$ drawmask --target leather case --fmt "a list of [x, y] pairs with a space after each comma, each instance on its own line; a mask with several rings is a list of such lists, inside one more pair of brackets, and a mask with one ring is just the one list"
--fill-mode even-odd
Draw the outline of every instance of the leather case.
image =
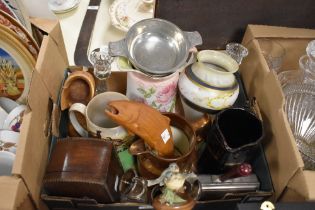
[[79, 198], [85, 197], [93, 199], [100, 203], [110, 203], [120, 201], [120, 196], [118, 188], [120, 179], [123, 173], [123, 170], [117, 157], [112, 143], [107, 141], [90, 138], [66, 138], [58, 140], [51, 154], [50, 162], [49, 162], [43, 182], [44, 188], [49, 195], [58, 196], [74, 197]]

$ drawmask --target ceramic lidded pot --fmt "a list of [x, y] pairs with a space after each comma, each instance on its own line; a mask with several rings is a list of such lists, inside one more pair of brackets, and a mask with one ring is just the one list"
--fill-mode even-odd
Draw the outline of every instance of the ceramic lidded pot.
[[182, 100], [190, 106], [195, 108], [200, 111], [211, 113], [216, 112], [225, 108], [231, 107], [237, 99], [239, 92], [239, 85], [234, 74], [238, 70], [239, 66], [235, 60], [228, 55], [222, 52], [211, 50], [204, 50], [197, 53], [197, 62], [194, 63], [188, 66], [183, 73], [181, 73], [178, 85]]

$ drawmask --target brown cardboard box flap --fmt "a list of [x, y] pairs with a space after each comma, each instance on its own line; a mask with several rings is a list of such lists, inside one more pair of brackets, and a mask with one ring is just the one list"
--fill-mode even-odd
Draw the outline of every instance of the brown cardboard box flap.
[[47, 33], [53, 39], [60, 50], [61, 53], [66, 64], [68, 64], [68, 58], [66, 52], [64, 41], [59, 21], [57, 20], [46, 19], [38, 18], [31, 17], [30, 20], [33, 25]]
[[315, 183], [315, 171], [307, 171], [299, 170], [294, 177], [290, 182], [288, 185], [288, 188], [293, 190], [298, 194], [303, 196], [301, 197], [307, 198], [310, 200], [315, 200], [315, 188], [309, 187], [309, 183]]
[[[272, 174], [272, 178], [275, 190], [276, 197], [279, 197], [281, 193], [285, 188], [291, 179], [300, 167], [303, 167], [303, 163], [298, 154], [299, 152], [294, 144], [291, 130], [286, 120], [282, 109], [284, 102], [283, 95], [275, 74], [268, 69], [268, 66], [263, 56], [260, 52], [259, 42], [254, 39], [245, 45], [249, 50], [249, 56], [245, 59], [240, 68], [244, 83], [250, 97], [256, 97], [261, 112], [266, 133], [266, 137], [264, 140], [266, 154], [270, 169], [279, 171], [278, 175]], [[292, 154], [288, 162], [288, 154]], [[283, 164], [283, 162], [287, 162], [287, 164]], [[269, 26], [265, 28], [268, 30]]]
[[313, 38], [315, 37], [315, 30], [309, 29], [294, 28], [282, 27], [273, 26], [257, 25], [251, 25], [251, 24], [247, 26], [247, 27], [245, 35], [244, 35], [242, 43], [246, 45], [253, 39], [262, 38], [304, 38], [308, 39]]
[[11, 210], [16, 209], [31, 210], [35, 209], [28, 195], [28, 193], [22, 179], [12, 176], [11, 177], [5, 176], [1, 176], [0, 179], [0, 195], [1, 193], [0, 199], [1, 209], [4, 210]]
[[[46, 36], [43, 40], [39, 56], [38, 57], [35, 70], [38, 71], [41, 76], [42, 79], [50, 94], [50, 96], [56, 104], [58, 98], [58, 94], [60, 89], [61, 81], [63, 80], [64, 76], [64, 72], [68, 66], [68, 65], [65, 61], [64, 63], [62, 52], [61, 54], [60, 49], [56, 44], [50, 37]], [[45, 49], [49, 49], [50, 50], [45, 50]]]
[[41, 184], [46, 166], [48, 149], [48, 138], [47, 127], [50, 114], [48, 110], [49, 94], [38, 73], [34, 70], [28, 99], [31, 110], [26, 113], [23, 118], [23, 123], [21, 127], [19, 145], [17, 149], [17, 153], [12, 172], [23, 179], [32, 197], [36, 201], [40, 201], [35, 197], [39, 197]]
[[267, 38], [280, 42], [286, 50], [286, 54], [282, 67], [282, 71], [299, 69], [299, 58], [306, 53], [305, 49], [309, 41], [315, 38], [315, 30], [267, 26], [249, 25], [242, 43], [249, 49], [249, 56], [245, 59], [240, 69], [244, 82], [245, 86], [248, 91], [250, 96], [255, 96], [261, 111], [266, 132], [266, 137], [264, 143], [266, 156], [269, 166], [275, 190], [276, 199], [280, 198], [284, 201], [293, 201], [314, 199], [315, 195], [315, 175], [314, 171], [303, 170], [304, 164], [298, 149], [286, 115], [283, 109], [284, 101], [284, 96], [276, 74], [269, 69], [267, 63], [262, 54], [259, 43], [259, 38]]

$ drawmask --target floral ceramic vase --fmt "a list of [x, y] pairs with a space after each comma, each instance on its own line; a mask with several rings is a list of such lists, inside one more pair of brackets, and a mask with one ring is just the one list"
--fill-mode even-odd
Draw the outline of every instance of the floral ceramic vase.
[[205, 50], [197, 53], [197, 62], [194, 63], [186, 67], [185, 71], [181, 73], [178, 85], [182, 100], [188, 105], [201, 112], [213, 113], [232, 106], [238, 97], [239, 91], [239, 85], [234, 74], [238, 70], [239, 66], [236, 61], [226, 54], [222, 52], [211, 50]]
[[132, 100], [144, 103], [162, 112], [174, 112], [175, 110], [176, 94], [178, 81], [180, 73], [176, 72], [168, 76], [164, 77], [153, 78], [143, 74], [134, 72], [127, 72], [127, 90], [126, 94], [129, 99]]

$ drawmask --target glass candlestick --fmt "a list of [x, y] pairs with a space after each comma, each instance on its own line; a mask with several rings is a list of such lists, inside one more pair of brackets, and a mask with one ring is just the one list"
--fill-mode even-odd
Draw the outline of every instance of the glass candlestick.
[[244, 58], [248, 55], [248, 51], [247, 48], [242, 45], [238, 43], [228, 43], [226, 46], [226, 52], [240, 65], [242, 62], [243, 58]]
[[108, 53], [108, 48], [107, 46], [102, 48], [98, 48], [92, 51], [90, 55], [90, 59], [92, 63], [94, 68], [93, 72], [96, 79], [97, 79], [96, 84], [96, 94], [99, 94], [104, 92], [107, 91], [107, 84], [106, 79], [110, 76], [111, 72], [111, 64], [113, 61], [113, 57], [111, 57]]

